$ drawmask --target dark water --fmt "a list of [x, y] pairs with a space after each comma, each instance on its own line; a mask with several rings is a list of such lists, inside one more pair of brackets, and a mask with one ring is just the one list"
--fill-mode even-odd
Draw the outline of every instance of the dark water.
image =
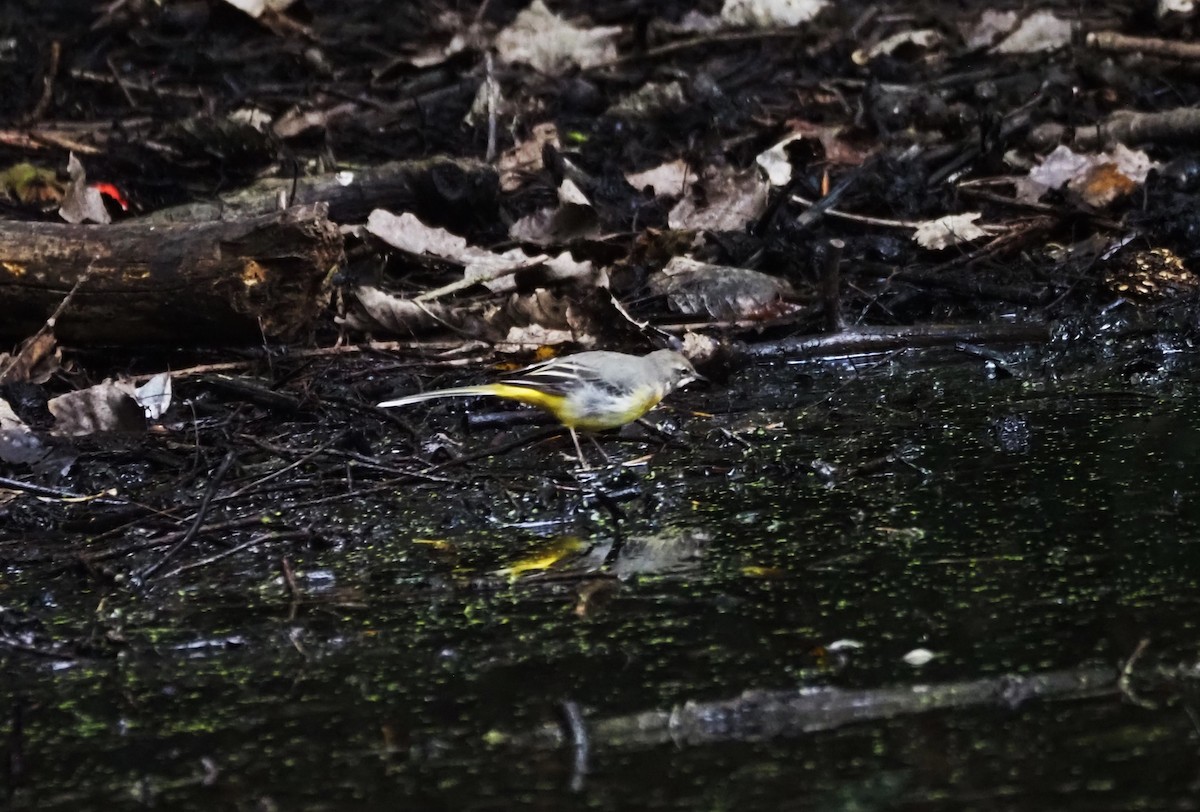
[[[600, 733], [605, 719], [736, 697], [748, 690], [792, 691], [826, 685], [858, 690], [973, 681], [1056, 670], [1118, 668], [1146, 641], [1134, 675], [1195, 663], [1200, 635], [1200, 508], [1197, 504], [1198, 393], [1186, 380], [1152, 390], [1122, 381], [1086, 385], [990, 379], [975, 365], [919, 371], [888, 364], [868, 370], [825, 366], [751, 371], [723, 387], [690, 395], [687, 404], [724, 416], [682, 420], [697, 449], [673, 449], [582, 488], [633, 497], [588, 498], [554, 449], [480, 464], [468, 484], [423, 487], [312, 513], [311, 521], [344, 530], [329, 547], [290, 552], [303, 600], [291, 601], [278, 574], [279, 551], [248, 554], [182, 575], [148, 593], [105, 588], [79, 572], [42, 576], [34, 566], [8, 568], [0, 595], [6, 609], [48, 606], [65, 636], [93, 635], [106, 655], [60, 661], [8, 651], [2, 679], [9, 724], [7, 798], [11, 808], [318, 809], [1069, 809], [1194, 808], [1200, 796], [1196, 716], [1183, 690], [1077, 697], [907, 713], [767, 740], [654, 743]], [[533, 735], [562, 725], [567, 707], [577, 707], [591, 736], [586, 761]], [[613, 456], [628, 460], [656, 447], [607, 441]], [[936, 655], [922, 666], [905, 661], [918, 648]], [[529, 465], [550, 466], [554, 477], [531, 477]]]

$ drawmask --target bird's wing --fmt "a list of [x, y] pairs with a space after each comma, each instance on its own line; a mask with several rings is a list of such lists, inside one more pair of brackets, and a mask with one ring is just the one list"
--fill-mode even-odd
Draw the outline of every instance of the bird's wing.
[[580, 384], [605, 385], [610, 382], [601, 379], [594, 365], [567, 357], [548, 361], [525, 368], [510, 378], [504, 379], [503, 384], [533, 388], [549, 393], [566, 396], [577, 390]]

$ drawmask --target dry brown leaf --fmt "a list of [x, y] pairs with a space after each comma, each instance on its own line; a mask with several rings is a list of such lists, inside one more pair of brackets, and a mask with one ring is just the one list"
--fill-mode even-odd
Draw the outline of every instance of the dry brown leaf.
[[411, 299], [396, 296], [371, 286], [358, 286], [352, 290], [347, 298], [345, 315], [338, 318], [338, 323], [350, 328], [366, 332], [384, 331], [404, 335], [416, 335], [449, 328], [476, 337], [487, 336], [489, 313], [494, 313], [495, 307], [449, 305], [439, 302], [417, 302]]
[[0, 352], [0, 383], [25, 382], [44, 383], [59, 369], [61, 361], [61, 349], [57, 347], [55, 335], [51, 330], [43, 329], [23, 342], [15, 356]]
[[1014, 11], [998, 11], [991, 9], [987, 9], [982, 12], [977, 23], [964, 25], [962, 31], [967, 47], [972, 49], [990, 46], [1016, 26], [1020, 15]]
[[367, 231], [398, 249], [419, 257], [428, 256], [462, 265], [464, 269], [462, 281], [422, 295], [416, 299], [423, 302], [446, 295], [476, 284], [483, 284], [494, 292], [503, 293], [513, 291], [517, 286], [516, 274], [537, 268], [543, 270], [539, 278], [542, 282], [591, 279], [600, 283], [604, 278], [594, 270], [591, 261], [576, 262], [567, 251], [552, 258], [544, 254], [530, 256], [518, 247], [499, 254], [468, 244], [466, 240], [443, 229], [428, 226], [408, 212], [397, 216], [383, 210], [375, 210], [368, 218]]
[[53, 432], [58, 435], [78, 436], [107, 431], [145, 431], [146, 419], [142, 406], [138, 402], [133, 384], [127, 381], [114, 381], [110, 380], [82, 390], [65, 394], [50, 400], [47, 407], [56, 420]]
[[513, 249], [503, 254], [498, 254], [468, 244], [466, 240], [443, 229], [427, 226], [408, 211], [398, 216], [379, 208], [369, 215], [366, 230], [395, 248], [418, 257], [432, 257], [464, 266], [462, 281], [426, 294], [419, 298], [424, 301], [453, 293], [477, 283], [485, 284], [494, 291], [506, 291], [516, 287], [510, 276], [520, 270], [537, 266], [548, 260], [545, 255], [530, 256], [520, 249]]
[[1127, 176], [1113, 163], [1103, 163], [1092, 167], [1083, 175], [1072, 180], [1067, 186], [1077, 193], [1088, 204], [1095, 207], [1101, 207], [1134, 191], [1140, 185]]
[[281, 139], [292, 138], [310, 130], [323, 129], [332, 121], [358, 113], [359, 107], [355, 102], [341, 102], [321, 109], [307, 110], [295, 107], [283, 114], [272, 126], [272, 132]]
[[768, 196], [768, 182], [761, 177], [757, 165], [744, 170], [729, 168], [713, 169], [697, 184], [701, 189], [699, 195], [695, 188], [674, 206], [668, 216], [670, 228], [717, 231], [739, 231], [763, 214], [766, 208]]
[[647, 284], [652, 293], [665, 296], [672, 310], [688, 315], [704, 315], [723, 320], [759, 320], [776, 318], [795, 309], [787, 300], [795, 297], [795, 291], [787, 281], [750, 269], [708, 264], [684, 257], [675, 257], [661, 270], [651, 276]]
[[522, 295], [512, 294], [505, 305], [505, 312], [517, 325], [536, 325], [547, 328], [560, 329], [570, 329], [572, 325], [570, 315], [571, 300], [557, 295], [545, 289], [539, 289], [531, 293]]
[[559, 206], [554, 209], [543, 209], [513, 222], [508, 234], [514, 239], [542, 246], [565, 244], [575, 240], [596, 238], [601, 234], [598, 215], [578, 186], [569, 179], [564, 179], [558, 190]]
[[477, 260], [484, 261], [496, 259], [499, 255], [469, 244], [466, 239], [440, 228], [428, 226], [413, 214], [407, 212], [397, 215], [382, 209], [376, 209], [369, 215], [366, 227], [367, 231], [397, 249], [416, 255], [428, 255], [465, 265]]
[[601, 334], [609, 334], [615, 321], [609, 297], [592, 297], [582, 298], [560, 295], [548, 289], [538, 289], [529, 294], [512, 294], [493, 322], [496, 329], [506, 329], [511, 337], [513, 327], [520, 329], [534, 327], [548, 331], [562, 331], [563, 335], [557, 342], [568, 341], [587, 346], [593, 345]]
[[521, 187], [529, 176], [541, 171], [543, 167], [543, 149], [548, 144], [556, 148], [561, 147], [556, 126], [553, 122], [544, 122], [533, 127], [531, 137], [507, 150], [499, 157], [498, 167], [501, 191], [511, 192]]
[[681, 197], [685, 194], [689, 185], [697, 180], [697, 176], [685, 161], [680, 158], [640, 172], [625, 174], [626, 180], [634, 188], [640, 190], [650, 188], [655, 196]]
[[687, 96], [680, 81], [664, 82], [647, 82], [631, 93], [623, 96], [605, 111], [605, 115], [630, 118], [645, 117], [686, 109], [688, 102]]
[[534, 324], [535, 325], [511, 326], [504, 338], [507, 351], [514, 352], [527, 351], [542, 347], [555, 346], [563, 344], [581, 344], [585, 346], [591, 346], [593, 342], [587, 336], [581, 337], [571, 330], [555, 328], [549, 328]]

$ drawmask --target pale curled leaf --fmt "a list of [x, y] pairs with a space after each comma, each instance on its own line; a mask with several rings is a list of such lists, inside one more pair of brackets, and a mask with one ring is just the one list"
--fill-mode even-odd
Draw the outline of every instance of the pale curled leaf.
[[1026, 17], [1014, 31], [992, 49], [997, 53], [1033, 53], [1053, 50], [1070, 45], [1074, 24], [1058, 17], [1049, 11], [1039, 10]]
[[964, 37], [968, 48], [980, 48], [990, 46], [1016, 26], [1019, 16], [1016, 11], [998, 11], [991, 9], [986, 9], [982, 13], [978, 22], [966, 29]]
[[986, 231], [975, 223], [982, 215], [980, 211], [946, 216], [922, 223], [917, 226], [913, 238], [915, 242], [927, 249], [940, 250], [950, 246], [972, 241], [987, 235]]
[[725, 0], [720, 14], [721, 20], [730, 25], [764, 28], [795, 26], [813, 19], [828, 5], [828, 0]]
[[443, 229], [429, 226], [407, 211], [399, 216], [378, 208], [369, 215], [366, 227], [367, 231], [395, 248], [415, 256], [430, 256], [464, 266], [464, 280], [420, 297], [422, 301], [443, 296], [477, 283], [486, 284], [491, 290], [502, 291], [511, 289], [515, 284], [508, 277], [516, 271], [538, 265], [548, 258], [544, 255], [530, 256], [520, 249], [515, 249], [499, 254], [468, 244], [465, 239]]
[[1028, 174], [1029, 180], [1047, 189], [1058, 189], [1088, 168], [1092, 163], [1088, 156], [1076, 153], [1065, 145], [1060, 145], [1038, 165], [1032, 168]]
[[[571, 280], [599, 286], [607, 286], [607, 276], [603, 270], [595, 270], [591, 261], [577, 262], [568, 251], [563, 251], [558, 256], [548, 259], [543, 255], [527, 259], [523, 264], [503, 266], [498, 274], [489, 263], [470, 263], [464, 270], [464, 280], [477, 281], [485, 285], [495, 293], [510, 293], [518, 287], [518, 278], [527, 283], [532, 276], [535, 284], [546, 284]], [[525, 255], [521, 249], [516, 248], [499, 255], [506, 263]]]
[[[544, 254], [530, 256], [518, 247], [499, 254], [467, 244], [466, 240], [443, 229], [427, 226], [409, 212], [397, 216], [383, 210], [375, 210], [368, 218], [367, 231], [396, 248], [416, 256], [429, 256], [463, 265], [463, 280], [416, 297], [416, 302], [428, 302], [478, 283], [485, 285], [494, 292], [508, 292], [517, 288], [516, 273], [543, 267], [539, 279], [544, 283], [569, 279], [602, 281], [590, 261], [576, 262], [567, 251], [551, 258]], [[411, 310], [406, 316], [406, 320], [412, 317]]]
[[172, 396], [171, 378], [169, 373], [163, 372], [154, 376], [144, 384], [136, 389], [134, 395], [137, 401], [142, 408], [148, 420], [158, 420], [170, 407]]
[[87, 183], [86, 170], [72, 152], [69, 157], [68, 166], [69, 182], [60, 204], [59, 214], [67, 223], [78, 224], [88, 221], [99, 224], [107, 224], [111, 222], [111, 217], [105, 207], [101, 193]]
[[574, 67], [586, 68], [615, 60], [617, 56], [615, 41], [622, 31], [621, 27], [578, 27], [549, 10], [542, 0], [535, 0], [517, 16], [512, 24], [499, 33], [494, 42], [500, 59], [508, 63], [525, 63], [544, 74], [559, 75]]
[[254, 107], [244, 107], [230, 113], [228, 117], [231, 122], [249, 127], [261, 133], [266, 133], [270, 131], [272, 117], [267, 111]]
[[1146, 153], [1118, 144], [1112, 150], [1096, 153], [1077, 153], [1064, 145], [1060, 145], [1036, 166], [1031, 169], [1026, 177], [1018, 179], [1016, 186], [1017, 198], [1025, 202], [1035, 202], [1048, 191], [1067, 186], [1089, 205], [1099, 207], [1129, 193], [1143, 184], [1151, 171], [1159, 165], [1151, 160]]
[[224, 0], [231, 6], [254, 18], [258, 18], [268, 11], [279, 12], [286, 10], [296, 0]]
[[25, 429], [29, 429], [26, 425], [14, 411], [5, 399], [0, 398], [0, 430]]
[[7, 401], [0, 397], [0, 462], [11, 464], [29, 464], [43, 458], [49, 451], [33, 432], [11, 408]]
[[414, 215], [406, 212], [398, 216], [381, 209], [376, 209], [369, 215], [366, 227], [368, 232], [394, 247], [412, 254], [426, 254], [463, 263], [490, 253], [482, 249], [470, 246], [465, 239], [440, 228], [427, 226]]
[[790, 160], [786, 152], [786, 146], [796, 138], [790, 137], [779, 142], [756, 156], [756, 163], [764, 172], [770, 185], [777, 188], [785, 186], [791, 181], [792, 173], [792, 168]]

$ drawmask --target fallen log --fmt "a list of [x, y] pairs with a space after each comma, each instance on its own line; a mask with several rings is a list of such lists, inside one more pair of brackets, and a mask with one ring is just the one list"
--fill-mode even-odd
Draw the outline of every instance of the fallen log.
[[330, 218], [339, 223], [364, 221], [376, 208], [412, 212], [426, 222], [444, 225], [461, 225], [475, 218], [496, 218], [499, 185], [496, 169], [473, 160], [437, 157], [432, 159], [392, 162], [370, 167], [296, 178], [265, 178], [248, 187], [230, 192], [217, 199], [196, 201], [150, 213], [142, 219], [159, 223], [202, 222], [213, 220], [238, 220], [278, 210], [281, 197], [291, 205], [328, 204]]
[[263, 334], [284, 340], [297, 339], [311, 330], [324, 304], [323, 281], [342, 256], [342, 238], [324, 203], [297, 207], [240, 220], [185, 224], [126, 223], [111, 225], [77, 225], [37, 222], [0, 222], [0, 339], [17, 340], [37, 331], [82, 275], [91, 272], [53, 328], [59, 342], [72, 344], [229, 343], [260, 339]]

